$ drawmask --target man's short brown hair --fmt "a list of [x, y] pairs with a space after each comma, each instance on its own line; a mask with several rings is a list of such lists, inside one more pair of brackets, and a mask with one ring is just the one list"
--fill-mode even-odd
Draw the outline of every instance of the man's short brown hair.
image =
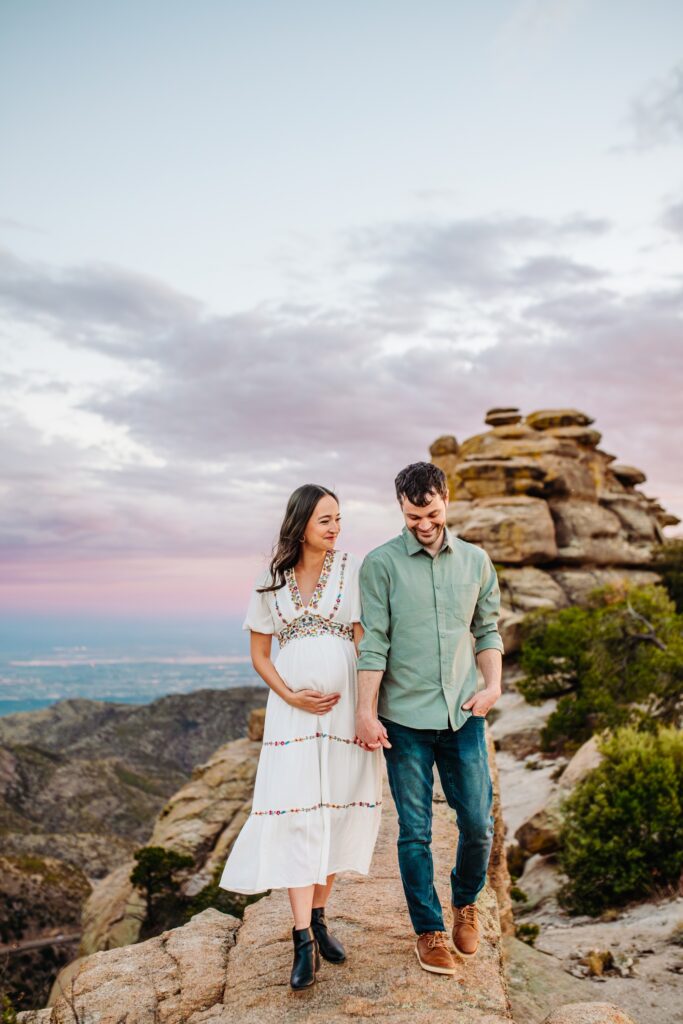
[[447, 480], [444, 471], [432, 463], [424, 462], [418, 462], [409, 465], [400, 471], [395, 480], [396, 494], [400, 504], [405, 496], [413, 504], [417, 506], [424, 506], [430, 503], [433, 494], [440, 495], [445, 501], [448, 493]]

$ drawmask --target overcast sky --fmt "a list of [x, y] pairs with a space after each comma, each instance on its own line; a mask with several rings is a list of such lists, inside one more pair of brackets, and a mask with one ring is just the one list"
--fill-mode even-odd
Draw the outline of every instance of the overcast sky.
[[484, 5], [457, 0], [240, 0], [118, 0], [1, 0], [0, 5], [0, 330], [1, 448], [0, 606], [17, 610], [203, 614], [237, 613], [276, 531], [288, 493], [305, 480], [338, 488], [345, 520], [341, 546], [361, 554], [401, 528], [391, 482], [403, 464], [425, 457], [435, 436], [478, 433], [491, 406], [576, 407], [593, 416], [605, 450], [648, 474], [642, 489], [683, 518], [681, 398], [683, 391], [683, 6], [673, 0], [489, 0]]

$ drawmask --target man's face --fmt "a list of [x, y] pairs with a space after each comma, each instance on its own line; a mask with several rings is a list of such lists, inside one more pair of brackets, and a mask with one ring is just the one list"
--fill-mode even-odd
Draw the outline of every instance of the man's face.
[[401, 503], [402, 510], [406, 526], [422, 545], [429, 546], [434, 543], [445, 526], [448, 495], [444, 498], [434, 492], [430, 492], [428, 504], [422, 506], [414, 505], [407, 497], [403, 496]]

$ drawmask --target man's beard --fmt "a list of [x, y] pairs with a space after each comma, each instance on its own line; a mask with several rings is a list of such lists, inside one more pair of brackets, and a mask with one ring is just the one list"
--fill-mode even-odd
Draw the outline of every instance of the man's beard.
[[437, 537], [441, 535], [445, 527], [445, 524], [441, 524], [436, 527], [436, 530], [431, 533], [428, 539], [423, 539], [419, 534], [416, 527], [410, 530], [418, 541], [423, 546], [428, 546], [432, 544], [436, 541]]

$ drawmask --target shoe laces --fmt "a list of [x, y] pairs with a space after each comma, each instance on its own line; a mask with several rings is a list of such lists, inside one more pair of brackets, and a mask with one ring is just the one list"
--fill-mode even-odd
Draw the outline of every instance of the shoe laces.
[[428, 944], [428, 948], [432, 949], [436, 946], [446, 946], [446, 939], [445, 932], [436, 931], [436, 932], [429, 933]]
[[477, 912], [475, 904], [455, 908], [458, 916], [462, 920], [475, 926], [477, 919]]

